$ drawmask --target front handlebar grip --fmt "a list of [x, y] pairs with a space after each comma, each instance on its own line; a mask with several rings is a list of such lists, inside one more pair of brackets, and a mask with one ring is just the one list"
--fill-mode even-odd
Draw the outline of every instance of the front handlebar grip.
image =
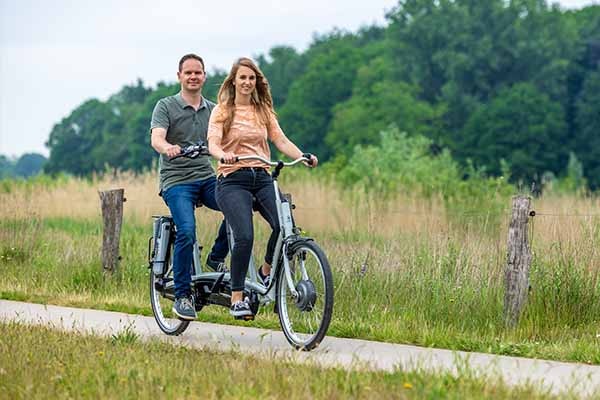
[[308, 159], [307, 162], [308, 165], [312, 166], [313, 164], [312, 154], [310, 153], [303, 153], [302, 156]]
[[[236, 156], [235, 159], [234, 163], [240, 162], [239, 161], [239, 156]], [[220, 158], [220, 162], [223, 163], [224, 163], [224, 158]]]

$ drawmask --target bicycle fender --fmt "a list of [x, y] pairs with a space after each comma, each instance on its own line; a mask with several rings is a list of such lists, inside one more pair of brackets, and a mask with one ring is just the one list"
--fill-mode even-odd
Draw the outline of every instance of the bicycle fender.
[[309, 242], [313, 242], [314, 240], [313, 238], [307, 237], [297, 237], [286, 243], [286, 257], [290, 260], [291, 260], [294, 252], [302, 245]]

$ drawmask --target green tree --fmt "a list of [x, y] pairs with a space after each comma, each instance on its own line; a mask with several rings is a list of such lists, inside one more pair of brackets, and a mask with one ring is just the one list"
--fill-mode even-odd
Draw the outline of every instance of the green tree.
[[135, 85], [126, 85], [117, 93], [109, 98], [108, 102], [114, 105], [125, 106], [130, 105], [133, 103], [142, 103], [145, 99], [152, 91], [152, 89], [145, 87], [143, 83], [142, 79], [138, 78]]
[[443, 104], [446, 109], [444, 120], [447, 132], [440, 141], [451, 148], [454, 154], [466, 154], [463, 128], [473, 112], [491, 101], [506, 87], [510, 87], [521, 82], [528, 82], [551, 99], [567, 106], [567, 83], [569, 67], [575, 52], [573, 44], [577, 36], [576, 26], [564, 17], [558, 8], [548, 6], [545, 0], [492, 0], [486, 1], [464, 0], [403, 0], [389, 15], [390, 52], [397, 67], [395, 71], [397, 79], [411, 82], [421, 88], [420, 97], [433, 104]]
[[567, 141], [563, 110], [560, 104], [550, 99], [548, 95], [542, 93], [530, 83], [522, 83], [503, 90], [488, 104], [480, 106], [471, 116], [464, 129], [464, 142], [458, 147], [464, 152], [460, 155], [462, 159], [472, 158], [477, 166], [485, 166], [489, 172], [495, 175], [501, 175], [501, 160], [506, 160], [510, 166], [512, 177], [516, 180], [523, 180], [528, 183], [534, 180], [547, 170], [556, 174], [565, 168], [568, 154], [565, 145]]
[[290, 86], [305, 70], [305, 63], [302, 56], [292, 47], [286, 46], [277, 46], [270, 49], [267, 57], [262, 55], [257, 58], [258, 64], [268, 80], [271, 88], [274, 105], [277, 109], [285, 104]]
[[7, 178], [13, 176], [14, 163], [6, 156], [4, 155], [0, 155], [0, 179], [5, 178]]
[[149, 97], [156, 92], [150, 88], [144, 87], [142, 82], [139, 78], [136, 86], [126, 86], [115, 95], [110, 97], [107, 104], [112, 110], [116, 117], [108, 122], [104, 129], [101, 144], [93, 150], [92, 156], [96, 161], [97, 171], [109, 166], [114, 169], [140, 171], [149, 167], [152, 161], [152, 157], [143, 153], [141, 149], [147, 150], [149, 143], [148, 131], [149, 125], [149, 115], [142, 119], [143, 107]]
[[47, 160], [43, 155], [36, 153], [26, 153], [21, 156], [17, 161], [14, 167], [14, 175], [26, 178], [37, 174], [42, 171], [43, 167]]
[[594, 122], [594, 110], [597, 106], [598, 98], [593, 92], [597, 76], [600, 63], [600, 6], [591, 6], [580, 10], [568, 12], [564, 17], [578, 28], [579, 35], [573, 46], [577, 53], [574, 61], [571, 65], [567, 86], [568, 90], [568, 104], [566, 110], [566, 119], [571, 140], [570, 149], [574, 151], [583, 164], [586, 177], [592, 188], [597, 189], [600, 185], [600, 179], [598, 175], [594, 142], [595, 136], [592, 131], [598, 127]]
[[587, 76], [578, 100], [576, 104], [576, 124], [577, 128], [575, 136], [575, 151], [578, 158], [582, 161], [586, 177], [592, 189], [598, 189], [600, 186], [600, 62], [598, 69]]
[[96, 99], [90, 99], [77, 108], [67, 117], [53, 127], [46, 145], [50, 150], [50, 157], [44, 168], [46, 172], [53, 174], [63, 171], [77, 175], [87, 175], [94, 171], [102, 170], [104, 166], [103, 160], [93, 158], [94, 149], [102, 144], [103, 133], [116, 117], [114, 112], [109, 105]]
[[322, 160], [328, 159], [332, 154], [331, 149], [326, 145], [324, 140], [333, 114], [333, 108], [336, 104], [349, 98], [352, 93], [352, 88], [358, 67], [364, 62], [363, 55], [361, 48], [357, 46], [356, 39], [353, 35], [334, 31], [331, 35], [317, 39], [307, 54], [307, 63], [305, 72], [291, 84], [286, 102], [280, 111], [280, 122], [287, 135], [304, 150], [318, 154]]
[[[217, 102], [217, 98], [218, 92], [220, 88], [228, 73], [228, 71], [217, 69], [211, 73], [207, 73], [207, 79], [203, 87], [202, 94], [204, 97], [214, 102]], [[177, 82], [168, 86], [172, 89], [169, 95], [177, 93], [180, 89], [180, 84]]]
[[388, 59], [383, 56], [379, 56], [367, 64], [359, 68], [352, 95], [349, 99], [334, 106], [331, 127], [326, 137], [326, 142], [336, 154], [342, 153], [349, 156], [357, 144], [377, 144], [381, 137], [379, 133], [393, 124], [401, 130], [411, 134], [421, 134], [432, 137], [438, 115], [428, 103], [417, 99], [419, 93], [418, 88], [405, 82], [390, 79], [392, 66]]

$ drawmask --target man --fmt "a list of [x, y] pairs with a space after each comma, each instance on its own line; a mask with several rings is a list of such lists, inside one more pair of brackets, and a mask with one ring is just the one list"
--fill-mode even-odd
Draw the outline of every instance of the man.
[[[175, 295], [176, 299], [172, 310], [180, 319], [191, 320], [196, 319], [196, 314], [190, 286], [193, 245], [196, 241], [196, 227], [194, 209], [199, 202], [214, 210], [219, 210], [214, 193], [216, 185], [215, 173], [207, 155], [202, 155], [195, 159], [182, 157], [174, 160], [169, 160], [180, 153], [182, 147], [205, 142], [210, 114], [215, 104], [205, 99], [201, 94], [206, 75], [202, 58], [194, 54], [187, 54], [181, 58], [177, 75], [181, 89], [180, 93], [159, 100], [153, 111], [151, 125], [151, 145], [159, 154], [160, 194], [169, 208], [177, 229], [173, 259]], [[213, 269], [222, 270], [228, 250], [225, 222], [220, 227], [218, 235], [206, 262]]]

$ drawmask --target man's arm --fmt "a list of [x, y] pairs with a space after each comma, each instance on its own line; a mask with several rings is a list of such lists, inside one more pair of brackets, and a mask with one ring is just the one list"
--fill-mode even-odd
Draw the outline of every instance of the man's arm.
[[181, 150], [180, 146], [171, 144], [166, 140], [167, 130], [163, 128], [157, 127], [152, 129], [151, 134], [151, 145], [158, 153], [167, 155], [170, 158], [180, 154]]
[[166, 140], [167, 130], [170, 125], [170, 120], [168, 110], [164, 100], [159, 100], [153, 110], [151, 124], [151, 146], [160, 154], [165, 154], [170, 158], [180, 154], [181, 149], [179, 145], [173, 145]]

